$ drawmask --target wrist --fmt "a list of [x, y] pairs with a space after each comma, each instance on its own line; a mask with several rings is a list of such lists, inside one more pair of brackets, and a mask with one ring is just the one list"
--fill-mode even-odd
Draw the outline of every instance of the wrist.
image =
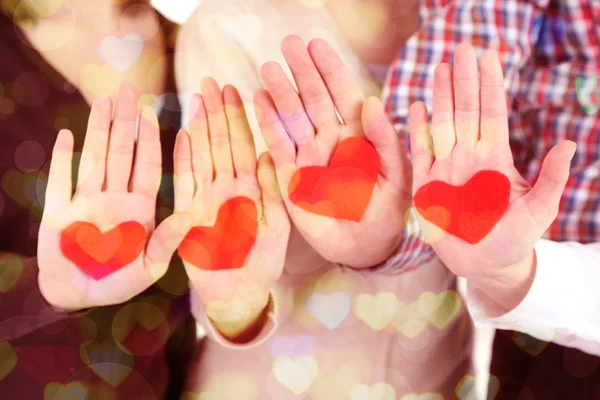
[[368, 269], [376, 267], [387, 261], [401, 245], [403, 240], [403, 232], [400, 232], [397, 236], [388, 240], [388, 245], [381, 247], [377, 252], [371, 252], [365, 251], [359, 246], [356, 247], [357, 251], [356, 256], [351, 259], [346, 263], [337, 263], [355, 269]]
[[271, 296], [268, 290], [257, 291], [237, 297], [227, 302], [216, 300], [210, 301], [206, 306], [205, 312], [208, 319], [221, 334], [227, 338], [239, 340], [243, 337], [248, 336], [256, 336], [251, 333], [259, 330], [264, 324], [268, 307]]
[[535, 276], [537, 265], [536, 251], [532, 251], [527, 257], [518, 263], [501, 269], [492, 275], [468, 278], [468, 288], [470, 295], [478, 301], [483, 307], [489, 317], [496, 317], [506, 313], [512, 310], [520, 304], [526, 296], [530, 289]]

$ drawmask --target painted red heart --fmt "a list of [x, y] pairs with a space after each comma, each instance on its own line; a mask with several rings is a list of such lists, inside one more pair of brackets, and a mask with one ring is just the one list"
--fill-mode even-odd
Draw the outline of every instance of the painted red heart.
[[414, 205], [422, 217], [451, 234], [458, 237], [471, 244], [477, 243], [489, 233], [501, 218], [508, 208], [510, 196], [510, 182], [504, 174], [496, 171], [486, 170], [479, 172], [472, 177], [462, 186], [454, 186], [441, 181], [433, 181], [421, 187], [414, 196]]
[[288, 186], [288, 193], [291, 202], [309, 212], [333, 218], [349, 220], [356, 222], [360, 221], [370, 201], [380, 169], [380, 157], [370, 142], [363, 138], [347, 138], [338, 144], [327, 167], [312, 166], [300, 168], [292, 177]]
[[199, 226], [192, 228], [179, 247], [178, 252], [181, 258], [200, 269], [209, 270], [235, 269], [243, 267], [248, 254], [256, 241], [258, 226], [257, 210], [254, 201], [246, 197], [238, 196], [227, 201], [220, 207], [214, 227]]
[[94, 279], [99, 280], [136, 260], [145, 247], [146, 235], [144, 227], [136, 221], [130, 221], [122, 223], [107, 232], [102, 232], [94, 225], [88, 222], [78, 221], [68, 226], [61, 234], [61, 250], [66, 257]]

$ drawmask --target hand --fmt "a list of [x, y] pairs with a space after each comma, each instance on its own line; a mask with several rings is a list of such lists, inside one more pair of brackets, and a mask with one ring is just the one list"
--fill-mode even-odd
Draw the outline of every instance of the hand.
[[[487, 235], [477, 243], [471, 244], [443, 231], [420, 215], [419, 219], [422, 229], [438, 255], [451, 271], [462, 277], [502, 281], [513, 274], [515, 265], [531, 265], [533, 247], [556, 217], [560, 199], [569, 175], [570, 162], [575, 150], [574, 142], [565, 141], [553, 147], [544, 160], [539, 178], [533, 188], [523, 179], [515, 168], [509, 144], [509, 133], [503, 75], [498, 56], [492, 52], [485, 54], [481, 60], [481, 89], [479, 83], [477, 62], [474, 50], [468, 45], [461, 45], [456, 48], [454, 60], [454, 70], [449, 64], [440, 64], [435, 71], [431, 130], [428, 125], [427, 107], [421, 102], [411, 105], [410, 114], [411, 147], [413, 158], [413, 194], [430, 181], [441, 181], [456, 186], [464, 185], [473, 175], [484, 170], [498, 171], [507, 177], [510, 184], [508, 207], [502, 217]], [[523, 279], [530, 279], [531, 274], [526, 271], [517, 273]]]
[[[296, 36], [289, 36], [282, 42], [282, 50], [299, 90], [298, 94], [280, 66], [273, 62], [265, 63], [260, 72], [268, 91], [263, 90], [256, 93], [255, 104], [258, 121], [265, 141], [274, 159], [279, 183], [291, 219], [307, 241], [327, 260], [356, 267], [370, 267], [387, 259], [401, 242], [406, 214], [411, 202], [409, 190], [411, 184], [410, 167], [401, 140], [385, 116], [380, 101], [375, 98], [364, 99], [357, 82], [336, 53], [324, 40], [315, 39], [307, 46]], [[327, 166], [339, 143], [348, 138], [366, 138], [374, 148], [381, 161], [381, 169], [375, 172], [375, 185], [364, 213], [358, 221], [336, 218], [307, 211], [290, 200], [289, 190], [290, 182], [299, 169], [310, 166]], [[361, 153], [353, 157], [360, 160]]]
[[[57, 138], [52, 157], [43, 216], [39, 233], [38, 256], [40, 290], [49, 303], [60, 308], [71, 310], [122, 303], [148, 288], [166, 272], [172, 255], [187, 231], [176, 232], [173, 227], [181, 224], [177, 216], [168, 218], [155, 231], [155, 205], [162, 171], [160, 138], [157, 116], [151, 108], [145, 107], [141, 114], [134, 162], [134, 137], [136, 132], [137, 96], [132, 87], [123, 86], [118, 95], [114, 120], [111, 127], [112, 103], [110, 99], [97, 100], [92, 106], [78, 174], [75, 196], [72, 198], [71, 174], [74, 142], [73, 134], [67, 130], [61, 131]], [[123, 228], [123, 223], [130, 227]]]
[[[266, 152], [262, 154], [257, 164], [253, 138], [239, 93], [233, 86], [225, 86], [222, 93], [214, 79], [206, 78], [202, 81], [202, 95], [192, 97], [190, 133], [182, 131], [178, 134], [175, 149], [175, 212], [187, 214], [194, 226], [211, 227], [218, 224], [209, 234], [215, 240], [196, 243], [192, 233], [187, 236], [179, 250], [196, 295], [200, 298], [208, 316], [222, 333], [230, 337], [236, 336], [258, 317], [268, 303], [270, 289], [282, 273], [290, 230], [289, 218], [280, 196], [272, 160]], [[234, 204], [241, 199], [243, 206], [230, 218], [222, 218], [224, 204]], [[247, 244], [248, 235], [257, 237], [248, 254]], [[224, 233], [226, 241], [219, 243], [218, 230]], [[248, 232], [254, 227], [256, 232]]]

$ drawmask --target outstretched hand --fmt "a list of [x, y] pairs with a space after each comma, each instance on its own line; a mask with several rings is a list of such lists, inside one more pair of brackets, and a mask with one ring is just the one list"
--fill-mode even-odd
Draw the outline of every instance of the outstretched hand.
[[282, 43], [282, 51], [294, 77], [298, 93], [278, 63], [269, 62], [262, 67], [261, 74], [267, 89], [255, 93], [255, 107], [258, 121], [265, 141], [273, 157], [282, 194], [291, 219], [307, 241], [327, 260], [356, 267], [369, 267], [386, 260], [401, 242], [407, 212], [411, 201], [410, 192], [411, 178], [410, 167], [403, 144], [385, 115], [381, 102], [376, 97], [365, 99], [356, 80], [330, 45], [322, 39], [312, 40], [307, 47], [298, 36], [288, 36]]
[[556, 217], [560, 199], [569, 175], [570, 161], [576, 149], [574, 142], [566, 141], [553, 147], [544, 160], [539, 178], [533, 188], [524, 180], [515, 168], [509, 144], [509, 132], [503, 74], [497, 53], [489, 52], [482, 57], [479, 72], [474, 49], [468, 45], [459, 45], [455, 52], [453, 69], [449, 64], [440, 64], [435, 71], [432, 122], [428, 122], [427, 107], [421, 102], [413, 104], [410, 110], [410, 125], [413, 166], [413, 191], [422, 229], [438, 255], [455, 274], [468, 278], [501, 279], [508, 269], [530, 258], [535, 244]]
[[261, 314], [268, 302], [270, 289], [282, 274], [290, 231], [290, 222], [280, 195], [272, 159], [264, 152], [257, 162], [253, 138], [239, 93], [232, 85], [226, 85], [222, 92], [214, 79], [206, 78], [202, 81], [202, 94], [192, 97], [190, 132], [182, 131], [178, 134], [175, 149], [175, 215], [186, 215], [193, 227], [179, 248], [179, 254], [182, 258], [193, 288], [192, 296], [198, 296], [208, 316], [226, 336], [235, 337]]
[[48, 302], [56, 307], [71, 310], [122, 303], [142, 292], [164, 275], [174, 252], [187, 232], [186, 222], [176, 215], [169, 217], [155, 229], [155, 211], [157, 195], [162, 172], [160, 135], [157, 117], [153, 109], [147, 106], [141, 111], [136, 146], [137, 95], [132, 87], [123, 86], [118, 94], [114, 119], [111, 124], [113, 107], [110, 99], [97, 100], [92, 107], [79, 168], [76, 190], [73, 197], [71, 179], [74, 139], [71, 131], [63, 130], [58, 135], [52, 157], [44, 211], [39, 233], [38, 254], [40, 290]]

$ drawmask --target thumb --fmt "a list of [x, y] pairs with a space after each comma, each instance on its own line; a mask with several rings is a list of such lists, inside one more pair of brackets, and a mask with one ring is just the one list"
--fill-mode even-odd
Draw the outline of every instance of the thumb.
[[537, 182], [531, 190], [524, 196], [524, 200], [533, 214], [535, 220], [544, 225], [549, 225], [556, 217], [561, 197], [569, 177], [570, 162], [573, 157], [577, 147], [575, 143], [571, 141], [563, 141], [552, 148], [544, 160], [542, 166]]
[[365, 100], [362, 111], [362, 122], [364, 131], [367, 138], [374, 146], [381, 159], [381, 174], [389, 181], [397, 187], [400, 187], [406, 184], [405, 177], [408, 172], [408, 160], [403, 142], [385, 115], [382, 104], [377, 97], [370, 97]]
[[163, 221], [156, 229], [153, 233], [147, 245], [144, 260], [144, 264], [148, 271], [151, 280], [154, 282], [161, 278], [166, 273], [172, 257], [174, 253], [192, 227], [193, 219], [189, 213], [183, 212], [176, 212]]

